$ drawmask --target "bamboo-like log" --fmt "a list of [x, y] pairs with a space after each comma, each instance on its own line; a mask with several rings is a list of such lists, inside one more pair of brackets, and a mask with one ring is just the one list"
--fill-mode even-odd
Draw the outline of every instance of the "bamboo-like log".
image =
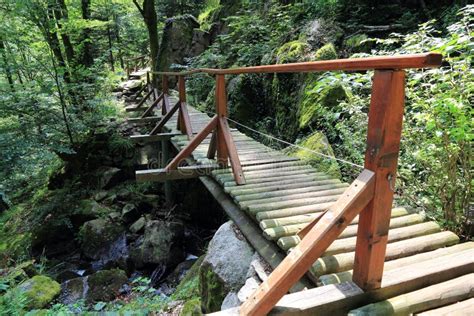
[[283, 202], [298, 201], [304, 199], [308, 199], [312, 198], [328, 196], [337, 195], [341, 194], [347, 189], [348, 185], [344, 185], [334, 188], [330, 188], [323, 190], [298, 194], [288, 195], [283, 195], [278, 197], [266, 198], [263, 199], [239, 202], [239, 204], [243, 210], [247, 210], [253, 207], [263, 207], [268, 206], [273, 207], [272, 204], [274, 205]]
[[[438, 224], [434, 222], [427, 222], [390, 230], [388, 237], [388, 242], [394, 242], [409, 238], [426, 235], [439, 232], [441, 230]], [[355, 248], [357, 237], [349, 237], [336, 240], [332, 244], [326, 251], [324, 255], [328, 256], [346, 252], [352, 252]], [[278, 244], [282, 249], [287, 250], [295, 246], [300, 242], [299, 237], [295, 236], [288, 237], [283, 237], [278, 240]]]
[[[289, 180], [291, 181], [314, 180], [324, 180], [333, 178], [327, 175], [321, 175], [315, 172], [314, 174], [306, 173], [308, 174], [302, 174], [290, 175], [278, 177], [272, 177], [249, 180], [248, 183], [249, 184], [263, 185], [265, 183], [272, 183], [274, 184]], [[224, 187], [229, 187], [236, 186], [235, 182], [230, 181], [224, 183]]]
[[276, 210], [283, 208], [287, 208], [305, 206], [312, 206], [318, 204], [337, 201], [336, 200], [342, 195], [340, 193], [327, 196], [294, 200], [280, 202], [269, 204], [264, 204], [255, 206], [251, 206], [247, 209], [249, 213], [254, 214], [265, 211], [269, 211]]
[[[410, 256], [394, 260], [386, 261], [384, 265], [384, 270], [386, 271], [402, 267], [411, 264], [428, 260], [446, 255], [464, 251], [470, 249], [474, 249], [474, 242], [468, 242], [460, 244], [454, 245], [449, 247], [441, 248], [435, 250], [417, 254]], [[319, 283], [322, 285], [326, 285], [340, 283], [350, 281], [352, 280], [352, 270], [342, 272], [323, 275], [319, 277]]]
[[277, 191], [268, 191], [261, 193], [248, 194], [244, 195], [235, 196], [234, 198], [235, 200], [243, 203], [247, 203], [270, 199], [280, 197], [293, 197], [296, 195], [313, 193], [333, 189], [346, 188], [349, 184], [337, 182], [339, 181], [335, 179], [334, 183], [327, 184], [323, 185], [313, 186], [309, 186], [301, 188], [281, 190]]
[[[282, 225], [274, 227], [264, 229], [264, 234], [267, 239], [275, 240], [282, 237], [294, 235], [304, 228], [308, 223], [308, 221], [302, 223], [296, 224], [286, 225]], [[418, 224], [423, 222], [423, 216], [416, 214], [412, 214], [410, 215], [391, 219], [390, 224], [390, 229], [398, 228], [406, 226]], [[352, 237], [357, 235], [357, 226], [354, 220], [343, 232], [338, 239]], [[319, 213], [316, 213], [311, 215], [314, 219]], [[262, 226], [261, 222], [259, 226]]]
[[474, 294], [474, 272], [451, 280], [429, 286], [416, 291], [411, 292], [390, 298], [386, 300], [364, 306], [350, 311], [348, 316], [391, 315], [407, 315], [449, 304], [472, 297]]
[[300, 215], [313, 213], [323, 211], [329, 208], [334, 202], [333, 201], [329, 202], [319, 203], [314, 203], [310, 205], [306, 205], [295, 207], [291, 207], [277, 210], [261, 212], [254, 214], [258, 221], [265, 219], [270, 219]]
[[469, 311], [474, 311], [474, 297], [466, 300], [446, 306], [434, 309], [424, 312], [416, 314], [419, 316], [451, 316], [458, 315], [458, 316], [465, 315]]
[[[448, 231], [412, 238], [388, 244], [385, 260], [392, 260], [400, 258], [449, 246], [459, 243], [459, 237], [455, 234]], [[320, 257], [312, 266], [311, 270], [312, 274], [318, 277], [322, 275], [349, 270], [353, 268], [354, 258], [354, 251], [330, 256]]]
[[299, 181], [292, 180], [282, 181], [278, 183], [268, 183], [253, 185], [247, 185], [244, 187], [227, 187], [225, 191], [234, 197], [246, 195], [263, 193], [268, 192], [274, 192], [287, 189], [295, 189], [308, 187], [325, 185], [329, 184], [340, 183], [340, 181], [336, 179], [326, 179], [322, 180], [306, 179], [308, 180], [302, 179]]

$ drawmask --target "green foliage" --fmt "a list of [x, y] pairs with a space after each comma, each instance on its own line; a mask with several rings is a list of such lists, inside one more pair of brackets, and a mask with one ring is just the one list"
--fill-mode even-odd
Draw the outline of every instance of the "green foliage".
[[209, 30], [211, 26], [212, 22], [212, 17], [213, 13], [221, 8], [220, 1], [221, 0], [206, 0], [205, 2], [203, 11], [199, 14], [198, 19], [201, 29], [205, 30]]
[[20, 315], [24, 314], [28, 303], [28, 298], [24, 292], [16, 288], [10, 290], [4, 295], [0, 297], [0, 315]]
[[276, 53], [276, 59], [277, 63], [287, 63], [300, 61], [304, 61], [304, 57], [308, 52], [310, 48], [306, 42], [300, 40], [297, 40], [286, 43], [279, 48]]
[[314, 60], [326, 60], [337, 59], [337, 53], [335, 48], [333, 44], [331, 43], [327, 43], [329, 44], [326, 44], [319, 49], [318, 49], [316, 53], [315, 52]]
[[17, 287], [19, 291], [23, 292], [27, 299], [27, 309], [37, 309], [45, 307], [48, 304], [60, 293], [60, 284], [48, 277], [43, 275], [38, 275], [24, 282]]

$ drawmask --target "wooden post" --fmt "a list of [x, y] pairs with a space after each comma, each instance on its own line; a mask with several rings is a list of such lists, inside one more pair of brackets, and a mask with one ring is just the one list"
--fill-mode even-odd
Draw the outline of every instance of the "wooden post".
[[[164, 139], [162, 140], [161, 141], [161, 149], [162, 155], [161, 168], [165, 168], [168, 163], [170, 158], [169, 149], [169, 141], [168, 139]], [[171, 183], [170, 181], [166, 181], [164, 182], [164, 186], [166, 205], [171, 206], [173, 199], [172, 194]]]
[[380, 288], [386, 249], [394, 190], [402, 127], [405, 93], [404, 95], [405, 75], [404, 70], [376, 70], [374, 75], [372, 93], [369, 114], [367, 145], [365, 160], [365, 168], [371, 170], [375, 173], [375, 182], [374, 197], [360, 215], [359, 219], [354, 267], [353, 280], [358, 286], [365, 290], [371, 290]]
[[[225, 81], [225, 75], [216, 75], [216, 93], [215, 91], [216, 110], [217, 116], [220, 118], [224, 117], [225, 119], [227, 116], [227, 99]], [[217, 130], [216, 146], [217, 152], [217, 162], [222, 166], [228, 166], [228, 157], [229, 157], [227, 148], [225, 144], [225, 139], [223, 130], [218, 125]]]
[[162, 115], [165, 115], [169, 110], [169, 98], [168, 100], [169, 92], [169, 86], [168, 77], [167, 75], [163, 75], [162, 78], [162, 91], [164, 98], [163, 96], [162, 111]]

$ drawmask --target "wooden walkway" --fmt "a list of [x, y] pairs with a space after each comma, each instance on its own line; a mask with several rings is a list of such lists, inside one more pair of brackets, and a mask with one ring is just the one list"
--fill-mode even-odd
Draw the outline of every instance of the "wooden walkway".
[[[313, 265], [306, 276], [318, 287], [300, 292], [301, 286], [281, 299], [270, 313], [280, 315], [315, 315], [331, 313], [340, 314], [364, 315], [400, 313], [405, 314], [439, 308], [439, 312], [431, 311], [426, 315], [435, 315], [457, 311], [474, 313], [474, 301], [468, 298], [474, 297], [474, 242], [459, 244], [459, 239], [454, 233], [442, 230], [436, 222], [428, 221], [420, 214], [414, 213], [402, 207], [393, 207], [391, 214], [390, 227], [382, 287], [372, 292], [363, 292], [351, 281], [358, 222], [358, 216], [339, 237]], [[301, 241], [297, 233], [336, 201], [349, 185], [318, 170], [303, 161], [288, 156], [261, 144], [237, 130], [231, 129], [247, 183], [241, 187], [236, 184], [230, 168], [210, 171], [207, 186], [212, 193], [226, 204], [225, 209], [233, 211], [231, 216], [252, 244], [260, 244], [256, 249], [273, 267]], [[209, 165], [216, 163], [206, 157], [211, 136], [208, 136], [194, 151], [187, 164]], [[189, 114], [194, 134], [198, 132], [208, 124], [211, 118], [188, 105]], [[190, 142], [184, 134], [170, 138], [172, 143], [179, 152]], [[177, 133], [177, 114], [166, 125], [167, 132]], [[259, 227], [259, 231], [245, 226], [247, 222], [235, 218], [245, 216], [252, 219], [255, 227]], [[218, 314], [236, 314], [238, 310], [232, 309]], [[145, 179], [152, 180], [153, 176], [148, 169]], [[263, 237], [271, 243], [255, 242]], [[141, 178], [141, 171], [137, 171], [137, 180]], [[306, 279], [302, 284], [309, 285]], [[465, 300], [459, 304], [454, 303]]]

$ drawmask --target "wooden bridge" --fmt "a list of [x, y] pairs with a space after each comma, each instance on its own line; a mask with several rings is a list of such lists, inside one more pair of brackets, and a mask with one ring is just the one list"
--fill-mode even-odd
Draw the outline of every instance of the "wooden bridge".
[[[409, 314], [430, 310], [427, 316], [474, 309], [474, 242], [461, 243], [453, 232], [442, 231], [437, 223], [424, 220], [423, 216], [401, 207], [392, 207], [404, 107], [405, 69], [438, 67], [441, 63], [441, 55], [429, 53], [413, 55], [313, 62], [228, 69], [198, 69], [186, 72], [148, 72], [143, 98], [127, 111], [140, 114], [128, 121], [137, 123], [156, 122], [148, 134], [131, 136], [135, 142], [161, 142], [165, 163], [161, 169], [136, 171], [137, 181], [166, 181], [198, 177], [212, 194], [258, 252], [275, 270], [240, 308], [224, 311], [217, 314], [263, 315], [268, 314], [288, 315], [351, 314]], [[369, 112], [367, 143], [364, 169], [352, 183], [348, 184], [318, 171], [306, 163], [261, 144], [237, 130], [229, 127], [225, 78], [227, 74], [333, 71], [375, 70]], [[185, 78], [203, 73], [216, 77], [216, 115], [211, 117], [186, 104]], [[171, 98], [167, 81], [170, 76], [176, 76], [179, 95], [177, 99]], [[162, 86], [160, 92], [152, 83], [161, 75]], [[168, 161], [170, 144], [176, 149], [177, 155]]]

